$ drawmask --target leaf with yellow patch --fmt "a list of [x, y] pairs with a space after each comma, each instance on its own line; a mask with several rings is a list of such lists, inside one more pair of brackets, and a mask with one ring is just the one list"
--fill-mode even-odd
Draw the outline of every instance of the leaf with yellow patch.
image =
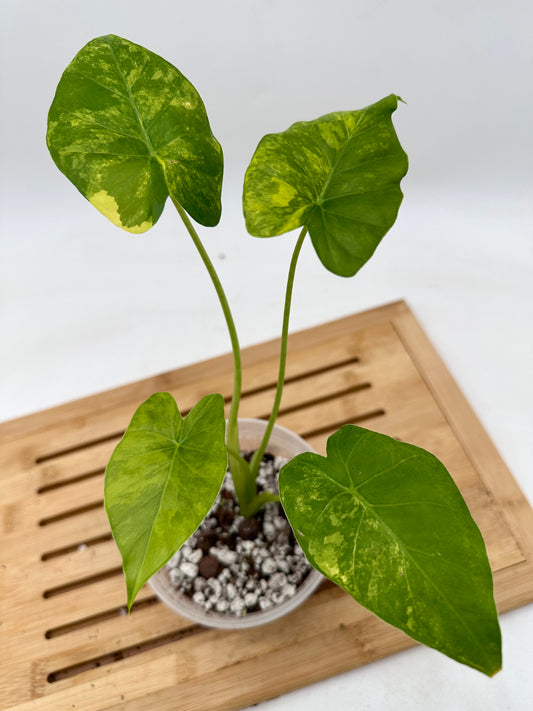
[[217, 224], [221, 213], [220, 198], [223, 168], [222, 150], [211, 131], [204, 105], [196, 89], [173, 65], [144, 48], [112, 34], [92, 40], [76, 56], [65, 71], [58, 85], [48, 118], [47, 144], [56, 165], [91, 203], [114, 224], [132, 233], [143, 233], [158, 221], [168, 196], [178, 203], [199, 223], [209, 226]]
[[123, 438], [114, 451], [105, 471], [105, 506], [115, 541], [121, 553], [126, 580], [129, 608], [143, 584], [168, 561], [176, 551], [194, 532], [211, 508], [222, 483], [226, 470], [224, 401], [220, 394], [208, 395], [198, 402], [184, 419], [181, 415], [174, 399], [169, 393], [155, 393], [137, 409]]
[[442, 463], [428, 451], [352, 425], [346, 425], [328, 439], [326, 457], [308, 453], [297, 456], [282, 468], [279, 479], [281, 501], [298, 541], [312, 565], [348, 592], [363, 606], [417, 640], [489, 675], [501, 669], [501, 639], [493, 593], [493, 581], [483, 539], [458, 489]]
[[407, 171], [408, 161], [395, 133], [391, 116], [397, 107], [398, 97], [391, 95], [362, 110], [331, 113], [313, 121], [296, 123], [284, 132], [266, 135], [260, 142], [251, 160], [244, 181], [243, 204], [247, 228], [254, 237], [273, 237], [302, 226], [307, 227], [316, 252], [326, 268], [341, 276], [352, 276], [368, 261], [381, 240], [394, 223], [403, 197], [399, 183]]

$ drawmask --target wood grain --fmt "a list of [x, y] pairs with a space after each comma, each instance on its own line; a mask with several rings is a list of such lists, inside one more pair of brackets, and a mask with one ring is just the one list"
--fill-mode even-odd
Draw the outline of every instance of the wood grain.
[[[221, 392], [229, 406], [232, 387], [232, 358], [223, 356], [0, 425], [0, 465], [3, 477], [1, 594], [3, 650], [0, 691], [4, 709], [42, 711], [74, 708], [85, 711], [183, 710], [228, 711], [266, 699], [391, 654], [414, 644], [409, 638], [369, 614], [335, 586], [326, 583], [302, 607], [284, 619], [261, 628], [232, 633], [199, 628], [169, 611], [148, 588], [142, 590], [131, 616], [124, 615], [125, 593], [119, 560], [103, 511], [103, 469], [137, 406], [153, 392], [165, 390], [174, 394], [183, 413], [207, 392]], [[533, 512], [479, 422], [406, 305], [400, 302], [293, 334], [290, 339], [287, 378], [279, 422], [306, 437], [317, 451], [324, 452], [327, 438], [339, 425], [352, 421], [429, 449], [445, 463], [461, 490], [485, 538], [495, 578], [496, 597], [501, 612], [533, 601]], [[259, 417], [268, 414], [275, 387], [279, 343], [275, 340], [244, 350], [244, 390], [241, 415]]]

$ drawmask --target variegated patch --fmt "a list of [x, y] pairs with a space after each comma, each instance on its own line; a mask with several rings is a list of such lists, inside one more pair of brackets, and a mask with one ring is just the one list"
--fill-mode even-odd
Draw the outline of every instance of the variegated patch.
[[154, 53], [117, 36], [108, 35], [91, 41], [78, 53], [61, 77], [48, 117], [47, 145], [57, 166], [95, 207], [116, 225], [132, 233], [143, 233], [157, 222], [169, 194], [198, 222], [205, 225], [216, 225], [220, 219], [223, 160], [221, 148], [211, 131], [204, 105], [196, 89], [176, 68]]
[[458, 489], [442, 463], [425, 450], [355, 426], [347, 425], [330, 437], [327, 446], [327, 458], [309, 453], [299, 455], [282, 468], [279, 479], [281, 501], [294, 532], [308, 559], [318, 570], [342, 587], [366, 608], [419, 641], [492, 676], [501, 666], [501, 640], [493, 594], [492, 576], [483, 540]]
[[243, 203], [247, 227], [252, 235], [262, 237], [278, 235], [302, 226], [307, 227], [317, 254], [326, 268], [341, 276], [352, 276], [368, 261], [382, 238], [394, 223], [403, 197], [399, 184], [407, 171], [408, 161], [395, 133], [391, 117], [397, 107], [398, 97], [391, 95], [362, 110], [332, 113], [310, 122], [298, 122], [282, 133], [266, 135], [258, 145], [245, 176]]

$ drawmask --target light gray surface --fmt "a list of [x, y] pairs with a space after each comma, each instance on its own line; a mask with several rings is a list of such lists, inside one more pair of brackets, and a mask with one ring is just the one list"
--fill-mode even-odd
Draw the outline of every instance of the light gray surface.
[[[394, 117], [400, 138], [410, 157], [411, 170], [403, 185], [406, 197], [397, 223], [361, 274], [350, 280], [337, 279], [323, 269], [306, 243], [296, 277], [292, 329], [296, 330], [400, 298], [406, 298], [481, 419], [531, 502], [533, 498], [532, 455], [532, 219], [533, 99], [531, 91], [533, 9], [530, 2], [440, 2], [248, 0], [189, 2], [154, 0], [72, 2], [3, 0], [0, 6], [2, 169], [1, 173], [0, 350], [0, 421], [228, 351], [229, 345], [219, 308], [187, 235], [169, 206], [155, 229], [143, 236], [131, 236], [110, 225], [82, 198], [53, 165], [44, 145], [45, 117], [61, 72], [79, 48], [95, 36], [112, 32], [143, 44], [176, 64], [196, 86], [205, 100], [212, 126], [225, 151], [224, 215], [219, 229], [201, 231], [227, 289], [244, 346], [279, 334], [284, 282], [295, 235], [262, 241], [247, 237], [240, 211], [241, 176], [260, 136], [334, 110], [359, 108], [395, 91], [407, 101]], [[530, 709], [533, 607], [503, 616], [504, 671], [491, 681], [426, 649], [413, 650], [255, 707], [267, 711], [338, 709], [499, 710]]]

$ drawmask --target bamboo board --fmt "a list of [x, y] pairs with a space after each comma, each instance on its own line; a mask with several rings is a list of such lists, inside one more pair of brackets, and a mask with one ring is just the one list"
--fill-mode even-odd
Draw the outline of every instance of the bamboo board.
[[[125, 615], [125, 590], [118, 556], [102, 508], [104, 466], [139, 403], [155, 391], [170, 390], [184, 413], [207, 392], [221, 392], [230, 403], [232, 384], [232, 361], [229, 354], [0, 425], [0, 470], [2, 474], [2, 659], [0, 695], [5, 709], [52, 711], [74, 708], [83, 711], [228, 711], [264, 700], [399, 651], [415, 644], [407, 636], [373, 617], [332, 584], [325, 584], [301, 608], [282, 620], [260, 628], [236, 632], [202, 629], [179, 617], [156, 600], [148, 587], [142, 590], [130, 616]], [[457, 482], [485, 538], [494, 574], [498, 607], [502, 612], [533, 601], [533, 512], [475, 416], [404, 302], [399, 302], [295, 334], [290, 338], [287, 380], [279, 423], [299, 433], [323, 454], [327, 437], [343, 423], [357, 423], [429, 449], [445, 463]], [[244, 392], [241, 416], [261, 417], [268, 413], [277, 377], [277, 340], [244, 350]]]

